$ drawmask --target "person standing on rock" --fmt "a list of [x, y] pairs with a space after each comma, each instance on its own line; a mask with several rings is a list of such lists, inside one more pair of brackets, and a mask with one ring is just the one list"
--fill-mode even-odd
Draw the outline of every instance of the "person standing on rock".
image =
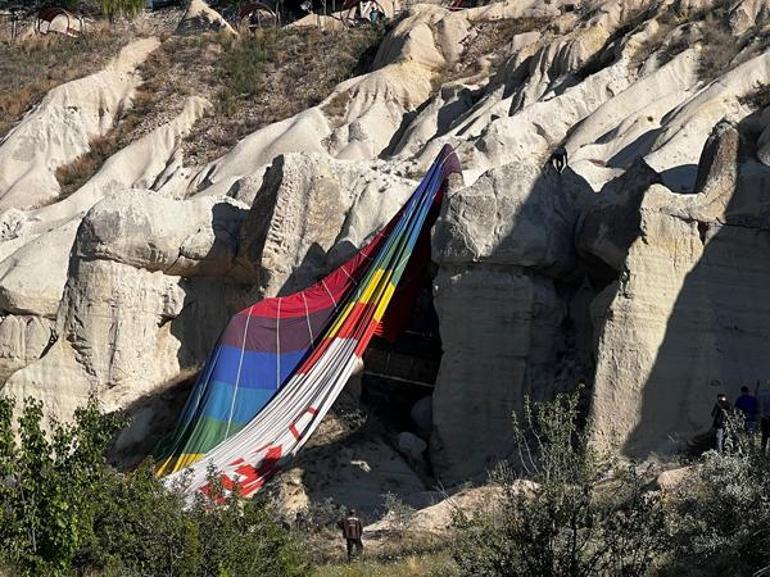
[[759, 412], [757, 398], [749, 392], [749, 388], [746, 386], [741, 386], [741, 394], [736, 400], [734, 404], [735, 408], [741, 411], [745, 419], [746, 431], [750, 433], [756, 432], [758, 414]]
[[346, 518], [338, 522], [338, 527], [342, 529], [343, 535], [346, 541], [347, 551], [347, 557], [349, 562], [363, 552], [362, 535], [363, 529], [362, 524], [354, 508], [349, 508]]
[[566, 167], [568, 162], [568, 155], [567, 150], [563, 147], [557, 147], [553, 152], [550, 160], [553, 166], [560, 175]]
[[719, 453], [723, 452], [728, 415], [731, 409], [730, 404], [725, 394], [721, 393], [717, 395], [717, 401], [712, 410], [711, 415], [713, 419], [713, 427], [715, 434], [716, 449]]

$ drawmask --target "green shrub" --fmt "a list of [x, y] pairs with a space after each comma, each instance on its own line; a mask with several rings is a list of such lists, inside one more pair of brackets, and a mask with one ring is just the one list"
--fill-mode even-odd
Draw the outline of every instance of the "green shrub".
[[225, 43], [224, 48], [225, 52], [222, 61], [222, 80], [223, 86], [220, 92], [219, 110], [227, 115], [234, 113], [237, 109], [239, 100], [256, 95], [262, 89], [264, 65], [271, 59], [270, 49], [272, 40], [279, 31], [259, 31], [255, 34], [246, 35], [241, 39]]
[[258, 500], [244, 501], [234, 494], [225, 498], [223, 506], [215, 506], [209, 498], [200, 497], [191, 504], [185, 504], [185, 482], [169, 489], [155, 477], [152, 467], [146, 464], [113, 486], [95, 523], [94, 539], [81, 555], [80, 566], [96, 567], [106, 575], [120, 576], [125, 575], [151, 577], [157, 575], [221, 577], [238, 574], [255, 575], [268, 574], [283, 577], [299, 577], [306, 574], [308, 569], [301, 552], [289, 532], [276, 520], [277, 516], [265, 501]]
[[305, 557], [293, 535], [279, 521], [271, 506], [264, 500], [244, 501], [235, 494], [228, 495], [221, 506], [203, 495], [189, 503], [184, 479], [170, 488], [154, 476], [152, 463], [146, 463], [134, 471], [123, 475], [107, 465], [103, 454], [116, 433], [126, 422], [119, 416], [102, 414], [95, 399], [76, 412], [73, 426], [52, 423], [50, 434], [44, 431], [42, 405], [38, 401], [26, 400], [18, 425], [18, 442], [13, 431], [13, 402], [0, 398], [0, 540], [0, 566], [8, 567], [10, 574], [24, 576], [104, 575], [113, 576], [223, 577], [237, 575], [269, 575], [276, 577], [302, 577], [310, 572]]
[[112, 21], [119, 17], [123, 17], [131, 19], [141, 13], [145, 6], [145, 0], [101, 0], [101, 6], [103, 14]]
[[514, 431], [519, 450], [520, 466], [535, 484], [517, 483], [511, 468], [503, 468], [495, 475], [504, 492], [499, 506], [471, 516], [459, 512], [456, 517], [459, 536], [453, 555], [461, 575], [477, 577], [585, 577], [594, 575], [625, 576], [644, 575], [665, 544], [665, 519], [659, 496], [646, 492], [643, 480], [632, 465], [623, 465], [589, 448], [586, 434], [578, 428], [578, 393], [569, 396], [561, 395], [552, 402], [539, 404], [533, 409], [526, 400], [522, 423], [514, 417]]
[[92, 538], [79, 552], [76, 565], [81, 569], [90, 568], [96, 569], [107, 575], [153, 576], [158, 575], [193, 576], [201, 562], [202, 555], [198, 528], [184, 508], [183, 487], [169, 490], [156, 478], [150, 465], [146, 463], [138, 469], [113, 483], [105, 494], [100, 496], [101, 510], [95, 519]]
[[14, 404], [10, 399], [0, 399], [0, 486], [0, 537], [3, 561], [13, 567], [18, 575], [67, 575], [79, 548], [89, 539], [99, 507], [97, 496], [110, 484], [112, 475], [103, 460], [104, 448], [123, 424], [119, 417], [101, 415], [93, 398], [87, 406], [75, 412], [74, 426], [52, 422], [50, 435], [42, 427], [43, 412], [41, 403], [32, 399], [26, 399], [18, 424], [18, 443], [15, 439], [12, 424]]
[[760, 451], [756, 438], [746, 433], [742, 423], [733, 417], [728, 424], [728, 437], [724, 454], [708, 451], [704, 460], [680, 488], [672, 501], [672, 509], [670, 517], [671, 531], [675, 539], [673, 551], [664, 575], [728, 576], [750, 576], [770, 565], [770, 462]]

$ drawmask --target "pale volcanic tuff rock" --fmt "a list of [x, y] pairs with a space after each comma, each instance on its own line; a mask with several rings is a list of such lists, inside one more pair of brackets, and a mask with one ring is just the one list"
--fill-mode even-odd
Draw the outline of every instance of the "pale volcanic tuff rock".
[[[514, 160], [510, 176], [494, 188], [484, 182], [501, 172], [496, 167], [450, 200], [434, 237], [434, 256], [441, 266], [435, 289], [445, 351], [434, 400], [433, 458], [436, 469], [449, 483], [480, 471], [511, 451], [509, 415], [526, 391], [538, 396], [570, 379], [572, 385], [592, 372], [586, 349], [598, 337], [596, 390], [613, 391], [593, 398], [599, 439], [612, 428], [633, 455], [664, 444], [668, 434], [689, 435], [708, 426], [708, 407], [713, 393], [705, 383], [713, 381], [733, 393], [739, 381], [761, 376], [766, 364], [755, 361], [753, 370], [738, 370], [743, 355], [758, 348], [732, 343], [718, 375], [677, 394], [670, 407], [661, 409], [663, 389], [644, 413], [632, 390], [647, 390], [656, 348], [660, 345], [644, 327], [652, 322], [641, 314], [652, 306], [657, 325], [664, 329], [670, 309], [658, 291], [677, 297], [680, 275], [655, 270], [669, 259], [685, 269], [700, 260], [698, 228], [691, 221], [720, 210], [731, 197], [729, 175], [736, 170], [736, 159], [705, 176], [699, 207], [657, 184], [661, 181], [684, 191], [695, 187], [697, 157], [713, 123], [722, 115], [740, 121], [752, 111], [740, 100], [757, 88], [764, 72], [766, 54], [758, 56], [715, 83], [701, 89], [697, 75], [698, 51], [685, 51], [659, 67], [649, 60], [641, 71], [633, 68], [634, 47], [630, 40], [648, 34], [631, 30], [606, 66], [577, 85], [531, 104], [513, 91], [510, 112], [495, 119], [492, 110], [503, 112], [502, 103], [473, 110], [489, 115], [457, 124], [452, 137], [436, 139], [455, 143], [474, 178], [474, 167], [509, 163], [518, 157], [543, 162], [552, 143], [565, 137], [573, 168], [557, 179], [545, 176], [535, 181]], [[623, 289], [613, 299], [612, 286], [601, 293], [549, 293], [543, 273], [557, 278], [556, 287], [585, 266], [597, 291], [613, 278], [628, 274], [627, 252], [638, 250], [639, 278], [657, 277], [674, 287], [652, 284], [646, 297]], [[647, 241], [640, 209], [643, 199], [658, 198], [662, 193], [673, 211], [686, 204], [689, 223], [666, 225], [663, 246]], [[697, 355], [679, 357], [680, 372], [670, 375], [692, 382], [712, 360], [704, 348]], [[583, 201], [569, 210], [555, 206], [546, 212], [537, 208], [559, 200], [568, 182], [581, 182]], [[744, 163], [745, 190], [764, 189], [760, 164]], [[564, 327], [577, 327], [578, 342], [566, 360], [553, 350], [570, 350], [562, 344]], [[630, 308], [638, 298], [639, 316], [619, 318], [615, 306], [625, 302]], [[631, 438], [636, 418], [650, 425], [641, 435], [643, 447]], [[765, 210], [744, 198], [742, 219]], [[692, 304], [694, 317], [707, 318], [708, 301]], [[486, 314], [473, 298], [486, 298], [495, 314]], [[572, 247], [577, 246], [582, 264], [574, 269]], [[569, 265], [553, 269], [554, 253]], [[613, 339], [608, 342], [605, 321], [614, 325]], [[692, 333], [676, 341], [689, 344], [697, 340]], [[678, 247], [695, 247], [685, 260]], [[519, 200], [505, 195], [520, 188]], [[485, 187], [495, 194], [476, 198]], [[722, 322], [716, 333], [731, 326]], [[533, 345], [546, 344], [539, 353]], [[758, 253], [756, 246], [743, 255]], [[559, 69], [555, 59], [548, 68]], [[760, 330], [752, 324], [749, 335]], [[563, 245], [567, 251], [550, 250]], [[538, 375], [537, 366], [548, 368]]]
[[381, 228], [402, 206], [415, 186], [414, 181], [378, 172], [375, 165], [369, 166], [332, 160], [325, 156], [309, 154], [289, 154], [278, 157], [265, 175], [261, 189], [257, 193], [248, 217], [241, 230], [239, 264], [247, 271], [259, 294], [270, 295], [291, 293], [314, 283], [319, 276], [340, 264], [365, 242], [371, 233]]
[[740, 386], [766, 379], [770, 367], [765, 352], [770, 333], [764, 320], [770, 312], [762, 295], [770, 279], [770, 268], [760, 256], [770, 248], [769, 192], [761, 179], [767, 177], [767, 169], [743, 153], [737, 127], [724, 123], [716, 127], [702, 155], [697, 195], [677, 195], [656, 184], [646, 192], [641, 208], [640, 236], [630, 246], [621, 278], [607, 289], [611, 296], [597, 350], [597, 365], [592, 407], [595, 439], [601, 443], [619, 442], [627, 454], [645, 457], [654, 452], [666, 455], [695, 433], [708, 430], [710, 409], [718, 392], [736, 395]]
[[[227, 274], [232, 270], [240, 225], [246, 214], [246, 207], [230, 200], [207, 197], [190, 200], [172, 200], [154, 192], [134, 189], [106, 198], [89, 211], [79, 229], [56, 326], [58, 338], [42, 358], [14, 374], [5, 384], [4, 393], [20, 398], [29, 394], [42, 398], [62, 416], [69, 415], [95, 387], [108, 408], [127, 407], [158, 386], [185, 378], [196, 370], [229, 316]], [[218, 277], [212, 281], [204, 275]]]
[[[182, 112], [175, 120], [160, 127], [112, 156], [98, 172], [76, 192], [62, 201], [41, 208], [28, 210], [7, 210], [0, 215], [0, 303], [5, 315], [2, 322], [5, 328], [0, 330], [0, 375], [7, 376], [49, 352], [56, 353], [51, 346], [62, 330], [53, 326], [58, 314], [67, 312], [60, 309], [71, 263], [70, 255], [84, 214], [96, 203], [110, 193], [134, 187], [151, 186], [175, 156], [182, 137], [202, 113], [208, 103], [193, 96], [187, 102]], [[57, 358], [51, 357], [44, 361], [55, 365], [49, 378], [55, 378]], [[60, 415], [65, 417], [78, 400], [73, 399]], [[189, 244], [189, 252], [196, 255], [200, 249]], [[37, 389], [24, 386], [20, 389], [32, 392]], [[3, 392], [15, 394], [10, 385]]]
[[[395, 213], [413, 188], [414, 182], [343, 162], [319, 156], [293, 154], [278, 158], [264, 180], [250, 211], [239, 201], [206, 195], [176, 201], [160, 192], [131, 189], [116, 192], [94, 205], [80, 223], [53, 334], [58, 338], [42, 358], [12, 375], [3, 391], [18, 397], [33, 394], [44, 399], [59, 414], [66, 417], [95, 387], [108, 407], [128, 407], [155, 389], [191, 376], [200, 366], [231, 313], [264, 294], [274, 294], [283, 286], [305, 286], [339, 263]], [[62, 378], [68, 383], [67, 395], [61, 396], [62, 388], [47, 384]]]
[[[571, 173], [559, 175], [553, 170], [516, 162], [486, 173], [472, 185], [449, 195], [434, 233], [433, 259], [440, 265], [433, 292], [439, 320], [444, 353], [433, 399], [433, 433], [430, 440], [433, 464], [443, 481], [451, 483], [485, 472], [499, 458], [507, 456], [511, 448], [512, 429], [511, 413], [520, 408], [525, 393], [542, 399], [558, 388], [561, 379], [577, 379], [581, 353], [568, 353], [563, 325], [569, 319], [576, 324], [587, 325], [587, 311], [573, 311], [554, 282], [554, 276], [570, 277], [577, 268], [577, 256], [571, 235], [582, 204], [593, 191], [581, 178]], [[564, 354], [574, 356], [568, 363]]]
[[[676, 6], [633, 0], [604, 0], [570, 10], [564, 2], [509, 1], [457, 12], [425, 4], [411, 8], [382, 43], [373, 72], [342, 82], [320, 105], [252, 133], [203, 169], [185, 166], [178, 143], [208, 105], [194, 96], [178, 119], [115, 154], [92, 179], [67, 199], [59, 200], [51, 179], [55, 167], [86, 151], [89, 137], [103, 133], [89, 95], [66, 90], [75, 102], [60, 103], [55, 91], [0, 145], [0, 205], [0, 376], [9, 376], [4, 393], [40, 395], [60, 416], [68, 416], [92, 386], [102, 391], [109, 407], [124, 406], [196, 372], [228, 314], [259, 296], [285, 294], [309, 284], [341, 262], [394, 214], [443, 144], [452, 143], [462, 160], [464, 183], [455, 181], [434, 233], [435, 295], [444, 352], [433, 403], [430, 453], [436, 473], [448, 484], [475, 476], [511, 452], [510, 415], [526, 392], [541, 400], [584, 379], [591, 389], [595, 441], [619, 443], [628, 454], [645, 456], [708, 426], [708, 408], [718, 388], [734, 394], [739, 385], [767, 375], [764, 301], [768, 171], [770, 118], [760, 92], [770, 77], [769, 57], [760, 43], [747, 43], [725, 69], [704, 68], [701, 36], [685, 36], [689, 18], [711, 9], [711, 1], [678, 2]], [[491, 22], [511, 17], [539, 19], [465, 70], [465, 78], [455, 71]], [[731, 4], [726, 24], [737, 34], [752, 34], [749, 19], [761, 29], [768, 13], [763, 3], [745, 0]], [[560, 144], [569, 151], [570, 167], [560, 176], [547, 164], [551, 151]], [[25, 131], [34, 136], [41, 155], [14, 161]], [[127, 98], [137, 80], [130, 70], [118, 80], [113, 104]], [[87, 118], [58, 121], [70, 105], [88, 113]], [[55, 138], [32, 127], [47, 117], [56, 128]], [[308, 493], [324, 494], [312, 484], [320, 469], [307, 468]], [[34, 183], [28, 196], [8, 193], [17, 183]], [[724, 117], [705, 152], [700, 154], [713, 128]], [[420, 484], [406, 474], [405, 488]]]
[[454, 65], [474, 36], [473, 24], [505, 18], [518, 18], [557, 13], [557, 7], [539, 0], [522, 2], [507, 0], [488, 7], [459, 12], [452, 12], [438, 6], [423, 4], [411, 8], [379, 47], [372, 72], [341, 82], [323, 102], [292, 117], [262, 128], [241, 140], [230, 152], [206, 166], [189, 183], [190, 194], [222, 194], [237, 190], [241, 180], [263, 172], [278, 155], [293, 152], [305, 152], [326, 155], [343, 160], [373, 160], [389, 151], [405, 121], [432, 97], [433, 81], [439, 80], [445, 69]]
[[0, 209], [16, 208], [21, 209], [33, 208], [54, 200], [60, 191], [54, 175], [56, 169], [72, 161], [89, 150], [89, 141], [107, 132], [113, 126], [117, 113], [130, 106], [134, 90], [142, 81], [136, 69], [160, 43], [155, 37], [135, 41], [122, 49], [118, 56], [103, 70], [87, 77], [69, 82], [51, 90], [36, 109], [28, 114], [0, 143]]

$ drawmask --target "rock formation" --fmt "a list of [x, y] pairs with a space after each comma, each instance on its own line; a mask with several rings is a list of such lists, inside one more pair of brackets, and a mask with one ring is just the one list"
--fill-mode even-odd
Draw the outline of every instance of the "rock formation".
[[[464, 164], [462, 179], [454, 181], [433, 234], [434, 302], [439, 318], [443, 356], [433, 396], [429, 456], [434, 474], [447, 485], [484, 475], [488, 467], [511, 454], [510, 417], [527, 394], [538, 401], [583, 382], [588, 386], [594, 440], [637, 457], [668, 453], [709, 424], [708, 409], [715, 394], [768, 378], [768, 323], [761, 291], [767, 283], [768, 199], [770, 54], [761, 43], [735, 42], [734, 52], [715, 44], [701, 21], [704, 13], [718, 7], [726, 15], [721, 25], [735, 39], [748, 39], [768, 23], [765, 5], [745, 0], [717, 6], [706, 0], [670, 3], [606, 0], [577, 5], [556, 0], [509, 0], [452, 12], [436, 5], [414, 5], [396, 22], [381, 45], [372, 72], [342, 82], [319, 105], [255, 131], [205, 167], [186, 167], [180, 143], [210, 104], [193, 94], [181, 114], [112, 156], [94, 177], [63, 200], [53, 172], [86, 151], [92, 138], [105, 133], [140, 81], [135, 68], [159, 42], [151, 38], [129, 45], [106, 70], [54, 89], [0, 144], [0, 366], [4, 394], [40, 396], [63, 419], [95, 389], [109, 408], [129, 407], [196, 374], [229, 314], [257, 298], [296, 291], [339, 263], [393, 215], [442, 145], [452, 143]], [[385, 449], [374, 440], [339, 454], [348, 464]], [[569, 167], [559, 174], [548, 160], [557, 145], [569, 151]], [[425, 485], [405, 472], [400, 489], [418, 493]], [[147, 409], [128, 438], [139, 439], [153, 412]], [[363, 467], [347, 481], [358, 484], [371, 473]], [[505, 40], [485, 45], [485, 35], [496, 34]], [[306, 485], [314, 467], [302, 465]], [[394, 454], [400, 473], [409, 468]]]
[[60, 190], [54, 175], [57, 168], [70, 162], [88, 150], [90, 140], [107, 132], [112, 126], [121, 109], [129, 105], [133, 92], [142, 80], [135, 69], [158, 44], [158, 39], [148, 38], [131, 43], [103, 70], [87, 77], [64, 84], [52, 90], [37, 107], [2, 140], [0, 150], [0, 210], [36, 208], [54, 201]]

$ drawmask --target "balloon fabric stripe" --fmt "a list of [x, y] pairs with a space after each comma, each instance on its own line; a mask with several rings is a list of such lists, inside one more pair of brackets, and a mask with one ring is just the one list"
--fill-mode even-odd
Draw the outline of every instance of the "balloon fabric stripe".
[[236, 314], [229, 323], [201, 373], [172, 435], [157, 451], [163, 456], [157, 474], [168, 474], [171, 481], [184, 472], [189, 475], [190, 491], [208, 491], [208, 470], [216, 469], [226, 490], [237, 486], [241, 495], [247, 497], [259, 490], [270, 476], [286, 464], [302, 448], [323, 419], [353, 373], [361, 368], [363, 353], [380, 326], [419, 242], [425, 240], [443, 196], [449, 174], [460, 171], [459, 162], [450, 146], [444, 147], [409, 200], [390, 222], [347, 262], [310, 288], [288, 296], [265, 299]]

